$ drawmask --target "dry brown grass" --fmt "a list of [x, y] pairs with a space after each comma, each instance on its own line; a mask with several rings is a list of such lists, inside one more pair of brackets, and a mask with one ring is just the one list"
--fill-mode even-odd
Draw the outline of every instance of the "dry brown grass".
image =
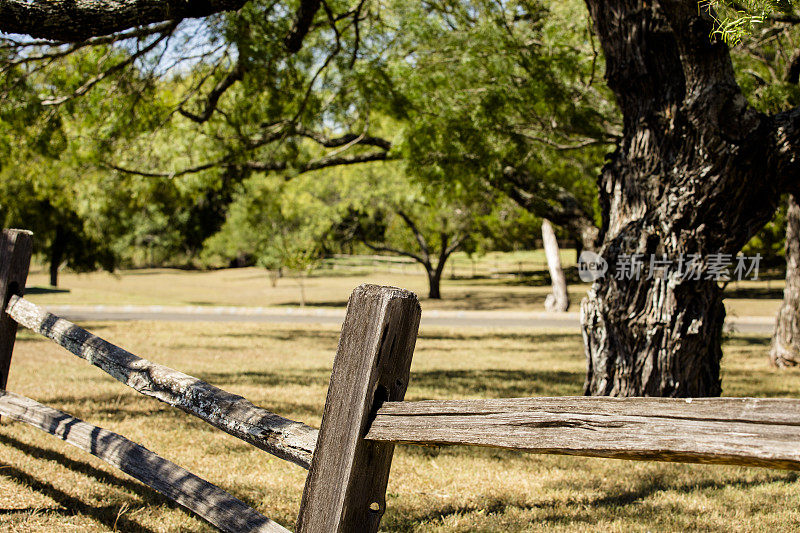
[[[540, 456], [491, 449], [398, 446], [388, 490], [388, 512], [383, 522], [384, 530], [411, 532], [448, 531], [796, 531], [800, 526], [800, 477], [795, 473], [749, 468], [624, 462], [615, 460]], [[176, 410], [140, 396], [46, 340], [22, 332], [14, 358], [9, 388], [129, 437], [228, 490], [290, 528], [298, 507], [305, 471], [252, 448]], [[334, 327], [185, 323], [89, 324], [93, 331], [143, 356], [193, 374], [291, 418], [318, 426], [338, 334]], [[21, 424], [3, 422], [0, 428], [0, 529], [4, 531], [196, 531], [210, 528], [118, 471], [50, 436]], [[580, 336], [556, 331], [527, 333], [509, 331], [426, 329], [417, 344], [408, 399], [580, 394], [584, 370]], [[767, 338], [736, 336], [726, 341], [724, 369], [725, 395], [800, 396], [800, 371], [779, 372], [766, 365]]]
[[[300, 306], [300, 291], [297, 279], [284, 278], [273, 288], [265, 270], [256, 268], [208, 271], [188, 271], [172, 269], [123, 270], [115, 274], [100, 272], [85, 274], [61, 273], [60, 284], [63, 292], [31, 292], [27, 297], [38, 304], [173, 305], [228, 306]], [[512, 277], [499, 279], [475, 278], [444, 279], [442, 283], [442, 300], [427, 300], [427, 281], [421, 269], [413, 267], [407, 273], [373, 272], [313, 276], [305, 281], [309, 307], [344, 307], [353, 288], [363, 283], [400, 286], [411, 290], [420, 296], [424, 310], [477, 310], [544, 311], [544, 301], [550, 289], [543, 277], [516, 279]], [[775, 316], [781, 304], [783, 281], [738, 282], [729, 286], [726, 307], [732, 316]], [[42, 269], [36, 267], [29, 277], [28, 285], [47, 291], [48, 277]], [[575, 312], [589, 285], [573, 283], [569, 288]]]

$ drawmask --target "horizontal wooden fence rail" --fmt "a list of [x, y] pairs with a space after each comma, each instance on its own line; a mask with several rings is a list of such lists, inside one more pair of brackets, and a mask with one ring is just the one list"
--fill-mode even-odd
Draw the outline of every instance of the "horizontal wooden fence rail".
[[246, 504], [225, 491], [120, 435], [98, 427], [20, 395], [0, 390], [0, 415], [37, 427], [99, 458], [145, 484], [208, 521], [222, 531], [233, 533], [248, 531], [263, 533], [289, 533], [286, 528], [255, 511]]
[[378, 410], [366, 436], [367, 440], [421, 444], [473, 445], [513, 449], [537, 453], [575, 455], [640, 460], [743, 465], [793, 470], [800, 470], [800, 399], [712, 398], [698, 399], [559, 397], [398, 402], [387, 402]]
[[139, 357], [106, 341], [18, 296], [11, 296], [6, 313], [20, 324], [48, 338], [137, 391], [185, 411], [234, 436], [278, 457], [295, 463], [305, 468], [309, 468], [319, 430], [301, 423], [287, 419], [254, 405], [243, 397], [229, 393], [194, 377]]

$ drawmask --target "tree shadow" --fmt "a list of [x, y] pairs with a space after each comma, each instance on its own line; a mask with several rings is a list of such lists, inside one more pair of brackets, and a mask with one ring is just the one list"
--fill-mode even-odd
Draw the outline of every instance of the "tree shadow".
[[[48, 482], [38, 479], [30, 474], [1, 462], [0, 474], [50, 498], [65, 509], [62, 513], [68, 513], [72, 516], [78, 514], [89, 517], [110, 529], [115, 531], [121, 529], [126, 532], [143, 533], [155, 533], [155, 531], [122, 514], [120, 505], [92, 506], [60, 490]], [[20, 511], [16, 509], [1, 509], [0, 514], [8, 514]]]
[[0, 433], [0, 444], [12, 447], [38, 459], [55, 462], [73, 471], [91, 478], [98, 482], [119, 487], [135, 494], [141, 498], [145, 503], [159, 505], [167, 505], [174, 508], [179, 508], [179, 506], [167, 498], [138, 482], [119, 477], [90, 465], [70, 458], [54, 450], [43, 448], [18, 440], [11, 436]]
[[231, 385], [239, 385], [243, 384], [267, 387], [287, 386], [286, 385], [306, 387], [323, 384], [327, 385], [330, 379], [331, 369], [326, 366], [301, 370], [294, 370], [288, 369], [276, 372], [264, 371], [205, 372], [198, 374], [199, 378], [216, 386]]
[[540, 347], [544, 343], [554, 343], [577, 342], [581, 340], [580, 332], [572, 333], [526, 332], [507, 331], [495, 333], [489, 332], [470, 332], [467, 330], [455, 331], [457, 330], [439, 330], [434, 333], [421, 332], [418, 339], [444, 341], [478, 341], [482, 342], [493, 341], [511, 341], [515, 343], [526, 343]]
[[776, 299], [781, 300], [783, 297], [783, 288], [751, 287], [735, 287], [727, 286], [724, 292], [724, 299]]
[[766, 335], [749, 335], [736, 333], [736, 334], [728, 336], [725, 341], [725, 346], [769, 346], [771, 342], [771, 337]]
[[[305, 305], [308, 307], [333, 308], [342, 309], [346, 308], [348, 302], [345, 298], [344, 300], [324, 301], [320, 301], [308, 300]], [[295, 308], [299, 306], [299, 302], [285, 302], [281, 303], [275, 304], [275, 307], [290, 307]]]
[[126, 391], [122, 394], [112, 393], [82, 396], [62, 395], [42, 398], [40, 402], [68, 412], [79, 418], [96, 418], [108, 417], [118, 419], [142, 417], [151, 417], [155, 414], [178, 419], [187, 416], [184, 412], [167, 404], [150, 397], [143, 396], [133, 391]]
[[236, 333], [238, 332], [208, 334], [210, 333], [200, 333], [198, 337], [217, 338], [260, 339], [280, 341], [293, 341], [299, 338], [304, 338], [317, 340], [332, 341], [334, 346], [340, 335], [339, 331], [316, 329], [310, 329], [288, 328], [281, 327], [280, 329], [272, 330], [263, 330], [256, 332]]
[[[596, 522], [598, 511], [622, 512], [629, 518], [642, 519], [642, 510], [639, 505], [643, 500], [663, 491], [672, 491], [687, 493], [698, 490], [712, 490], [728, 488], [735, 488], [745, 490], [778, 482], [796, 483], [800, 478], [797, 472], [777, 472], [768, 475], [766, 479], [744, 479], [722, 480], [714, 478], [708, 478], [692, 482], [678, 483], [667, 481], [663, 475], [652, 476], [638, 483], [635, 488], [590, 499], [576, 498], [569, 498], [565, 501], [551, 500], [532, 502], [491, 498], [484, 504], [471, 504], [461, 505], [445, 504], [430, 512], [416, 513], [412, 510], [400, 509], [399, 513], [390, 515], [384, 522], [383, 526], [393, 531], [415, 531], [421, 522], [443, 523], [448, 517], [480, 512], [485, 515], [503, 514], [509, 510], [527, 510], [540, 509], [545, 510], [544, 516], [537, 516], [537, 521], [552, 525], [590, 524]], [[562, 508], [564, 505], [574, 507], [578, 512], [573, 515], [565, 515]], [[391, 508], [400, 507], [398, 501]]]
[[472, 397], [489, 395], [493, 397], [523, 397], [548, 395], [581, 394], [584, 380], [583, 372], [555, 371], [537, 371], [494, 369], [482, 369], [480, 370], [440, 370], [412, 371], [410, 382], [408, 399], [419, 396], [423, 396], [422, 392], [430, 390], [460, 397]]
[[443, 301], [429, 299], [424, 297], [419, 298], [422, 304], [424, 318], [427, 302], [436, 302], [437, 307], [453, 310], [474, 310], [485, 311], [526, 307], [532, 305], [543, 305], [546, 297], [544, 291], [540, 294], [532, 293], [519, 293], [497, 290], [466, 290], [453, 286], [442, 286]]
[[65, 289], [61, 288], [53, 287], [31, 286], [33, 287], [26, 287], [24, 292], [27, 297], [27, 295], [46, 294], [59, 294], [70, 293], [70, 289]]

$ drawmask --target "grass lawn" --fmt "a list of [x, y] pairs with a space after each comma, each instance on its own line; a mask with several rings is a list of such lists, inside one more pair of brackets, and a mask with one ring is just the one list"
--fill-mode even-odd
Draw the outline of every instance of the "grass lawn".
[[[28, 298], [41, 305], [76, 304], [134, 305], [267, 306], [299, 306], [301, 301], [298, 280], [294, 278], [281, 278], [276, 287], [272, 286], [265, 270], [258, 268], [229, 269], [210, 271], [189, 271], [173, 269], [124, 270], [114, 274], [99, 272], [86, 274], [62, 273], [60, 277], [60, 291], [49, 291], [47, 272], [34, 266], [28, 280]], [[427, 280], [421, 268], [412, 265], [404, 272], [375, 271], [346, 269], [322, 271], [304, 281], [309, 307], [344, 307], [353, 288], [363, 283], [399, 286], [413, 291], [421, 297], [423, 310], [481, 310], [544, 311], [544, 301], [550, 291], [549, 278], [544, 271], [524, 272], [522, 277], [509, 274], [499, 278], [483, 277], [459, 277], [442, 279], [442, 300], [427, 299]], [[783, 287], [783, 280], [760, 280], [731, 283], [726, 291], [726, 306], [731, 316], [775, 316], [780, 306]], [[569, 286], [572, 302], [571, 311], [578, 311], [580, 300], [589, 288], [588, 284], [574, 283]], [[495, 254], [507, 264], [512, 264], [513, 254]], [[489, 254], [481, 265], [493, 264], [493, 254]]]
[[[421, 532], [484, 531], [797, 531], [800, 527], [800, 476], [796, 473], [754, 468], [626, 462], [608, 459], [543, 456], [482, 448], [397, 446], [388, 492], [388, 510], [382, 524], [385, 531]], [[181, 412], [137, 394], [47, 340], [22, 331], [12, 366], [8, 388], [127, 436], [226, 489], [282, 524], [293, 527], [306, 471], [253, 448]], [[290, 418], [318, 426], [339, 331], [335, 327], [250, 324], [133, 322], [88, 324], [90, 330], [143, 356], [198, 376]], [[26, 425], [4, 421], [0, 427], [0, 531], [194, 531], [211, 529], [151, 491], [90, 456]], [[531, 333], [476, 329], [468, 331], [427, 328], [418, 341], [407, 399], [568, 395], [580, 394], [584, 370], [581, 339], [577, 334], [553, 331]], [[736, 335], [726, 339], [723, 378], [726, 396], [800, 396], [800, 370], [778, 372], [767, 365], [767, 337]]]

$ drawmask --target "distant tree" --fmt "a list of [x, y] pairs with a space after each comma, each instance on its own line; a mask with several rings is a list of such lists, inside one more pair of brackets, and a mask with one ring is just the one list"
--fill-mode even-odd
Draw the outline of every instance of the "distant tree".
[[[774, 114], [788, 111], [800, 105], [800, 55], [795, 51], [800, 43], [800, 18], [796, 13], [798, 7], [796, 2], [776, 2], [760, 0], [741, 5], [735, 10], [732, 5], [718, 6], [717, 17], [721, 24], [716, 31], [733, 44], [732, 53], [737, 81], [751, 105], [761, 113]], [[785, 201], [781, 202], [772, 220], [753, 237], [743, 249], [744, 254], [760, 253], [770, 263], [780, 260], [784, 261], [786, 269], [786, 281], [781, 308], [778, 314], [770, 351], [770, 362], [780, 368], [800, 364], [800, 258], [797, 243], [800, 238], [800, 224], [795, 195], [787, 194]]]
[[595, 215], [596, 190], [595, 179], [607, 148], [621, 133], [616, 106], [600, 75], [597, 50], [592, 51], [593, 35], [584, 20], [585, 10], [577, 1], [549, 5], [535, 0], [504, 2], [481, 0], [470, 2], [394, 2], [398, 43], [385, 68], [393, 90], [381, 89], [382, 94], [401, 94], [402, 98], [390, 98], [387, 108], [406, 126], [397, 150], [403, 157], [410, 173], [445, 187], [454, 180], [472, 187], [493, 188], [505, 194], [538, 217], [548, 219], [565, 230], [588, 250], [595, 247], [600, 232]]
[[58, 286], [59, 269], [63, 266], [79, 272], [95, 270], [101, 268], [112, 271], [116, 264], [116, 257], [112, 249], [109, 234], [105, 232], [102, 213], [94, 212], [90, 205], [91, 198], [82, 187], [85, 182], [76, 182], [71, 174], [58, 165], [59, 159], [53, 161], [32, 157], [21, 166], [5, 166], [0, 173], [0, 225], [27, 229], [34, 232], [35, 251], [44, 257], [49, 267], [50, 286]]
[[547, 297], [545, 301], [545, 307], [547, 311], [560, 312], [566, 312], [570, 304], [566, 280], [561, 263], [560, 252], [555, 232], [549, 220], [543, 218], [542, 225], [542, 237], [544, 249], [552, 282], [552, 292]]
[[788, 200], [788, 206], [786, 214], [785, 252], [786, 256], [786, 282], [783, 301], [777, 319], [776, 329], [773, 336], [770, 349], [770, 359], [772, 364], [780, 368], [800, 365], [800, 204], [793, 194]]
[[269, 271], [274, 283], [283, 269], [295, 272], [300, 291], [300, 304], [306, 305], [305, 279], [312, 270], [318, 266], [324, 254], [326, 237], [338, 219], [338, 207], [327, 202], [322, 191], [318, 188], [313, 192], [294, 183], [286, 183], [257, 174], [244, 181], [236, 192], [225, 222], [220, 231], [206, 241], [203, 255], [208, 262], [228, 261], [245, 253], [254, 256], [257, 264]]
[[420, 264], [425, 270], [429, 286], [429, 299], [441, 299], [441, 282], [447, 260], [458, 250], [474, 251], [481, 236], [482, 219], [489, 216], [496, 200], [484, 191], [469, 191], [465, 189], [448, 189], [426, 186], [406, 175], [400, 163], [386, 163], [365, 168], [339, 188], [342, 204], [347, 208], [339, 227], [339, 235], [347, 235], [358, 240], [373, 251], [408, 257]]

